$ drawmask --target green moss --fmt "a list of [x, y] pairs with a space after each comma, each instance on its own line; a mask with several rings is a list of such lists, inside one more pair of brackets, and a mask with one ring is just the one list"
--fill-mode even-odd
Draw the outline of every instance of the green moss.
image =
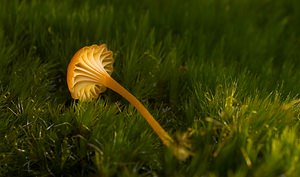
[[[137, 2], [132, 0], [124, 1], [70, 1], [41, 0], [23, 1], [14, 0], [1, 3], [0, 12], [0, 176], [212, 176], [299, 176], [299, 104], [290, 102], [299, 98], [300, 83], [299, 58], [300, 34], [300, 3], [296, 0], [285, 1], [251, 0], [210, 0], [168, 1], [148, 0]], [[115, 70], [112, 76], [141, 100], [162, 126], [181, 143], [189, 143], [194, 155], [185, 161], [178, 161], [164, 146], [138, 112], [121, 97], [109, 90], [102, 94], [98, 100], [88, 103], [73, 101], [67, 89], [66, 80], [66, 68], [73, 54], [80, 48], [95, 43], [106, 43], [114, 53], [115, 61]]]

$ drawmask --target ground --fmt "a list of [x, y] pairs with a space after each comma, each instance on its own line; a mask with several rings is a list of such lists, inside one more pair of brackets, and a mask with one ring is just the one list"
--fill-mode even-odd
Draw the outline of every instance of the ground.
[[[260, 176], [299, 176], [300, 172], [299, 111], [300, 67], [300, 1], [294, 0], [231, 0], [193, 0], [181, 1], [177, 0], [109, 1], [50, 0], [8, 1], [2, 0], [0, 10], [0, 176], [173, 176], [206, 177], [228, 176], [233, 177]], [[67, 88], [66, 77], [68, 63], [77, 50], [85, 46], [104, 43], [113, 51], [115, 62], [112, 77], [138, 98], [161, 125], [177, 142], [190, 150], [190, 157], [184, 160], [177, 159], [169, 148], [165, 147], [141, 115], [124, 99], [115, 92], [108, 90], [93, 101], [85, 102], [73, 100]]]

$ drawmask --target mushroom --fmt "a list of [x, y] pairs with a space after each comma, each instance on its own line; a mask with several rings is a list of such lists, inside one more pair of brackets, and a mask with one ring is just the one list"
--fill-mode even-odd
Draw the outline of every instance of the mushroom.
[[[113, 71], [113, 66], [114, 60], [112, 51], [108, 50], [105, 44], [97, 45], [93, 45], [84, 47], [77, 51], [71, 60], [68, 67], [67, 76], [67, 82], [69, 90], [71, 94], [72, 98], [87, 101], [95, 99], [103, 92], [108, 88], [109, 88], [118, 93], [132, 104], [140, 113], [146, 120], [164, 144], [168, 147], [174, 144], [174, 141], [164, 129], [160, 125], [153, 117], [141, 102], [134, 96], [110, 76]], [[174, 152], [181, 154], [182, 148], [176, 148], [178, 152]]]

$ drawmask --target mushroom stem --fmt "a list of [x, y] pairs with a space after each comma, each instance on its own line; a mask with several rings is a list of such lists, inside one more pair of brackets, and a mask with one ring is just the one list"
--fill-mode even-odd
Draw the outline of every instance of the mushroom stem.
[[141, 102], [133, 95], [128, 91], [121, 85], [119, 83], [109, 76], [105, 76], [107, 77], [104, 83], [101, 84], [103, 84], [107, 87], [111, 89], [123, 97], [133, 105], [140, 113], [146, 120], [150, 125], [155, 132], [166, 146], [169, 147], [174, 141], [169, 135], [160, 125], [153, 117]]

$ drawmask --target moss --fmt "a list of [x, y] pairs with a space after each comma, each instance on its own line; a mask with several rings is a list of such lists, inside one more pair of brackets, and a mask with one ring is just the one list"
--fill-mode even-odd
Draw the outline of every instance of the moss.
[[[138, 3], [132, 0], [124, 1], [54, 1], [43, 1], [39, 0], [25, 1], [13, 0], [2, 2], [0, 9], [0, 176], [254, 176], [297, 176], [299, 172], [299, 106], [297, 102], [300, 86], [298, 80], [300, 73], [298, 69], [299, 61], [300, 4], [297, 0], [271, 2], [266, 0], [238, 1], [215, 0], [205, 1], [194, 0], [184, 1], [170, 1], [146, 0]], [[193, 156], [185, 161], [177, 161], [161, 143], [147, 124], [133, 108], [119, 96], [108, 90], [97, 101], [86, 103], [76, 102], [71, 99], [66, 83], [66, 68], [73, 54], [80, 48], [95, 43], [106, 43], [114, 53], [115, 63], [113, 77], [142, 101], [166, 130], [176, 137], [178, 142], [190, 144]]]

